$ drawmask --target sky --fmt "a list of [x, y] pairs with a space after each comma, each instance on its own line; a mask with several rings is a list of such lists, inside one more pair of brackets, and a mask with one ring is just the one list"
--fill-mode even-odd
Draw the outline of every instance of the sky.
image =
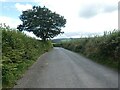
[[[50, 10], [59, 14], [65, 17], [66, 20], [67, 18], [67, 22], [64, 29], [63, 27], [62, 30], [63, 32], [64, 30], [64, 34], [59, 35], [56, 37], [54, 38], [79, 38], [85, 36], [99, 35], [103, 34], [104, 31], [111, 31], [114, 29], [118, 29], [118, 1], [120, 0], [0, 0], [0, 6], [2, 7], [0, 10], [0, 23], [6, 23], [6, 25], [8, 25], [12, 28], [16, 28], [18, 25], [22, 23], [19, 18], [19, 17], [22, 13], [22, 11], [24, 11], [28, 9], [31, 9], [33, 5], [40, 6], [45, 6], [50, 9]], [[32, 37], [36, 37], [32, 33], [24, 32], [28, 35]]]

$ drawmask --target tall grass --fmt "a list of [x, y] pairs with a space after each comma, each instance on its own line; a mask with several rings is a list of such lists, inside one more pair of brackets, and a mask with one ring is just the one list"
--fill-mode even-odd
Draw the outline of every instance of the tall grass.
[[118, 67], [118, 61], [120, 61], [120, 31], [118, 30], [114, 30], [111, 32], [105, 32], [103, 36], [97, 36], [93, 37], [83, 38], [72, 40], [68, 42], [63, 42], [58, 44], [58, 46], [60, 46], [73, 51], [80, 53], [89, 58], [90, 58], [95, 61], [101, 63], [110, 67], [115, 68], [117, 69]]
[[12, 87], [13, 87], [16, 82], [16, 80], [20, 79], [20, 78], [27, 68], [33, 64], [37, 59], [39, 56], [52, 48], [52, 45], [50, 41], [44, 42], [35, 39], [27, 36], [24, 34], [16, 30], [12, 30], [14, 29], [0, 27], [0, 31], [2, 31], [2, 82], [3, 88]]

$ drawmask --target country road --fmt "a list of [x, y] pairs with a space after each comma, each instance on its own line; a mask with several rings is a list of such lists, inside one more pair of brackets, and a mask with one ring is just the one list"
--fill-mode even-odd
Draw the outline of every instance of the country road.
[[14, 88], [118, 88], [118, 73], [115, 71], [103, 66], [96, 63], [90, 60], [83, 57], [78, 54], [65, 49], [56, 47], [57, 48], [55, 48], [49, 52], [46, 53], [39, 58], [26, 72], [20, 80], [18, 80], [17, 85], [14, 86]]

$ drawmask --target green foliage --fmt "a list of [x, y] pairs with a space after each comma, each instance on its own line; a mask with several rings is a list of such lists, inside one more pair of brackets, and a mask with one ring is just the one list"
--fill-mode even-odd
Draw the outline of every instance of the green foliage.
[[19, 31], [8, 28], [6, 28], [0, 27], [0, 31], [2, 31], [2, 81], [3, 87], [12, 87], [15, 83], [16, 80], [20, 78], [27, 68], [35, 62], [40, 55], [49, 50], [51, 49], [49, 48], [52, 48], [51, 42], [49, 41], [43, 42], [27, 36]]
[[24, 30], [26, 31], [33, 32], [36, 36], [41, 38], [41, 39], [45, 41], [46, 39], [55, 37], [56, 36], [61, 33], [64, 33], [62, 32], [61, 31], [61, 27], [64, 27], [66, 23], [66, 19], [63, 18], [65, 17], [58, 15], [60, 14], [55, 14], [57, 13], [53, 12], [47, 8], [46, 7], [34, 6], [33, 7], [33, 8], [26, 11], [23, 11], [21, 17], [20, 15], [20, 19], [23, 23], [23, 24], [18, 26], [18, 28], [20, 31], [24, 31]]
[[55, 47], [59, 47], [63, 44], [58, 43], [56, 44], [57, 43], [53, 43], [53, 46]]
[[120, 61], [120, 31], [118, 30], [114, 30], [111, 32], [105, 32], [103, 36], [98, 36], [86, 38], [82, 38], [75, 40], [77, 39], [67, 42], [63, 42], [58, 45], [60, 46], [73, 51], [78, 52], [98, 62], [109, 66], [114, 68], [118, 68], [118, 61]]

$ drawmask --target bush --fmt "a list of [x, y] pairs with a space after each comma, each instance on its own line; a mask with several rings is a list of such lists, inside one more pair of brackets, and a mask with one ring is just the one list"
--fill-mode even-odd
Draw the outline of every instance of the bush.
[[71, 40], [73, 41], [65, 42], [61, 42], [63, 48], [65, 48], [73, 51], [78, 52], [96, 61], [109, 66], [114, 68], [118, 68], [118, 61], [120, 61], [120, 55], [119, 57], [120, 53], [120, 31], [118, 30], [114, 30], [111, 32], [105, 32], [103, 36], [98, 36], [85, 38], [75, 39]]
[[2, 30], [2, 80], [3, 80], [2, 82], [3, 88], [11, 87], [15, 84], [16, 80], [20, 78], [27, 68], [35, 62], [39, 56], [45, 52], [50, 50], [51, 47], [52, 49], [52, 45], [50, 41], [44, 42], [35, 39], [27, 36], [24, 34], [16, 30], [12, 30], [14, 29], [0, 27], [0, 30]]

